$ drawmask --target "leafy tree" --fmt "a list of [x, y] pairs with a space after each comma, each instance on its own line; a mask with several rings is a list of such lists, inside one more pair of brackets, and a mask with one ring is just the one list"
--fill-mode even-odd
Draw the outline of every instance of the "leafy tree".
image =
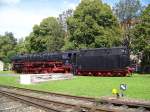
[[150, 66], [150, 45], [148, 45], [148, 47], [147, 45], [143, 51], [142, 63], [140, 64], [143, 66], [148, 65], [146, 66]]
[[[71, 17], [67, 20], [69, 35], [68, 39], [71, 44], [69, 45], [75, 49], [75, 48], [78, 49], [82, 48], [99, 47], [107, 47], [116, 46], [120, 45], [121, 39], [121, 28], [120, 28], [116, 18], [113, 14], [110, 7], [106, 4], [104, 4], [99, 0], [82, 0], [81, 2], [74, 12], [73, 16]], [[67, 46], [66, 49], [68, 46], [68, 44], [64, 45]]]
[[133, 27], [134, 25], [138, 20], [137, 17], [139, 16], [142, 9], [142, 7], [140, 1], [141, 0], [119, 0], [119, 1], [113, 8], [113, 9], [119, 20], [121, 24], [124, 31], [124, 37], [123, 44], [129, 48], [130, 48], [130, 40], [131, 42], [130, 33], [129, 31], [132, 25]]
[[137, 53], [141, 52], [143, 53], [143, 57], [142, 62], [143, 65], [146, 64], [150, 63], [150, 54], [149, 56], [150, 52], [150, 3], [145, 10], [144, 10], [139, 18], [140, 19], [140, 23], [139, 23], [131, 30], [132, 36], [131, 34], [132, 40], [131, 42], [132, 46], [132, 51], [134, 51], [134, 53], [139, 54]]
[[18, 42], [15, 48], [15, 49], [17, 53], [17, 54], [21, 54], [28, 53], [30, 51], [27, 47], [27, 42], [29, 41], [27, 41], [22, 38], [18, 41]]
[[3, 35], [0, 35], [0, 60], [1, 58], [4, 62], [5, 63], [10, 63], [10, 58], [16, 54], [15, 47], [17, 43], [17, 42], [12, 33], [10, 32], [6, 32], [5, 35], [1, 36]]
[[68, 10], [62, 12], [64, 13], [60, 14], [59, 15], [58, 19], [60, 23], [61, 24], [64, 31], [67, 32], [67, 23], [66, 22], [67, 18], [73, 15], [73, 10], [72, 9], [68, 9]]
[[64, 41], [65, 43], [61, 50], [63, 51], [68, 50], [74, 50], [75, 49], [75, 45], [71, 42], [69, 40], [68, 36], [67, 36]]
[[121, 22], [132, 19], [137, 17], [141, 11], [141, 7], [142, 9], [140, 2], [140, 0], [119, 0], [119, 2], [115, 5], [114, 9], [113, 7], [115, 13]]
[[33, 32], [31, 32], [29, 36], [26, 38], [27, 42], [29, 42], [28, 46], [28, 50], [29, 48], [31, 52], [35, 52], [52, 51], [59, 51], [62, 47], [64, 43], [64, 32], [61, 25], [59, 23], [54, 17], [49, 17], [45, 19], [39, 24], [41, 25], [35, 25], [33, 28]]
[[132, 35], [131, 34], [132, 38], [132, 49], [135, 53], [142, 52], [145, 48], [146, 46], [150, 45], [150, 36], [149, 38], [150, 34], [150, 4], [142, 13], [140, 17], [139, 16], [140, 21], [141, 22], [137, 24], [131, 31]]

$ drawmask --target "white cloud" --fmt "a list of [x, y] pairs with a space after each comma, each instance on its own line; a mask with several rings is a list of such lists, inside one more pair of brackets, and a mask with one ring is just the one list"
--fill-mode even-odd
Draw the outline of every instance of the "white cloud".
[[78, 4], [79, 3], [73, 3], [68, 0], [64, 0], [64, 3], [65, 9], [74, 9], [75, 11], [75, 9]]
[[[32, 11], [28, 12], [30, 11], [24, 11], [16, 8], [16, 9], [11, 10], [13, 9], [4, 10], [0, 11], [0, 34], [5, 34], [3, 33], [7, 31], [9, 32], [13, 32], [15, 37], [18, 38], [24, 37], [28, 35], [29, 35], [29, 34], [32, 30], [33, 25], [38, 24], [42, 21], [42, 19], [47, 17], [50, 16], [56, 16], [57, 14], [57, 12], [51, 12], [47, 9], [46, 11], [46, 9], [42, 11], [36, 12]], [[43, 12], [45, 13], [42, 13]]]
[[70, 8], [75, 9], [77, 5], [78, 4], [71, 3], [67, 6]]
[[[0, 4], [4, 5], [4, 6], [0, 11], [0, 34], [2, 34], [3, 35], [6, 31], [11, 32], [13, 33], [16, 38], [26, 37], [31, 31], [32, 33], [32, 28], [35, 24], [39, 24], [42, 20], [43, 19], [49, 17], [49, 16], [58, 17], [59, 14], [66, 10], [70, 8], [73, 9], [76, 7], [79, 1], [77, 2], [70, 2], [70, 0], [64, 0], [63, 3], [64, 4], [61, 4], [59, 8], [51, 7], [49, 7], [37, 8], [36, 5], [32, 7], [35, 7], [33, 8], [30, 7], [29, 10], [27, 5], [24, 9], [24, 7], [20, 7], [18, 4], [22, 1], [20, 0], [0, 0]], [[44, 0], [38, 0], [40, 1], [44, 1]], [[49, 1], [50, 0], [46, 0], [45, 1]], [[10, 6], [14, 5], [13, 6], [13, 7]]]

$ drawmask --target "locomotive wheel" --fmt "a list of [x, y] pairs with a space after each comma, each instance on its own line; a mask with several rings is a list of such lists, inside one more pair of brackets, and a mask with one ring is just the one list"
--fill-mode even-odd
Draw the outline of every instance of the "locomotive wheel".
[[102, 73], [100, 72], [98, 72], [98, 76], [102, 76]]
[[107, 76], [112, 77], [112, 73], [110, 71], [109, 73], [108, 71]]

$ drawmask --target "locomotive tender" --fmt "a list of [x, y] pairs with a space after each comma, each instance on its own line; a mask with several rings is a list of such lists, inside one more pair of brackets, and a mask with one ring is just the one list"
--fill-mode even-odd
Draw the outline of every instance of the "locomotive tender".
[[17, 72], [18, 73], [34, 74], [47, 73], [72, 73], [78, 75], [98, 76], [125, 76], [129, 75], [132, 71], [129, 67], [130, 63], [129, 53], [127, 48], [125, 47], [116, 47], [112, 48], [102, 48], [84, 49], [76, 51], [61, 52], [49, 53], [26, 54], [22, 55], [18, 55], [12, 58], [13, 68], [13, 70]]

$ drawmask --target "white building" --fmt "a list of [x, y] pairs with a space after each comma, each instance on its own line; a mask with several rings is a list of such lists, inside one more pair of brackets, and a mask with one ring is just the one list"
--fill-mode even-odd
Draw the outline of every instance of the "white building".
[[3, 71], [4, 67], [4, 63], [0, 60], [0, 71]]

